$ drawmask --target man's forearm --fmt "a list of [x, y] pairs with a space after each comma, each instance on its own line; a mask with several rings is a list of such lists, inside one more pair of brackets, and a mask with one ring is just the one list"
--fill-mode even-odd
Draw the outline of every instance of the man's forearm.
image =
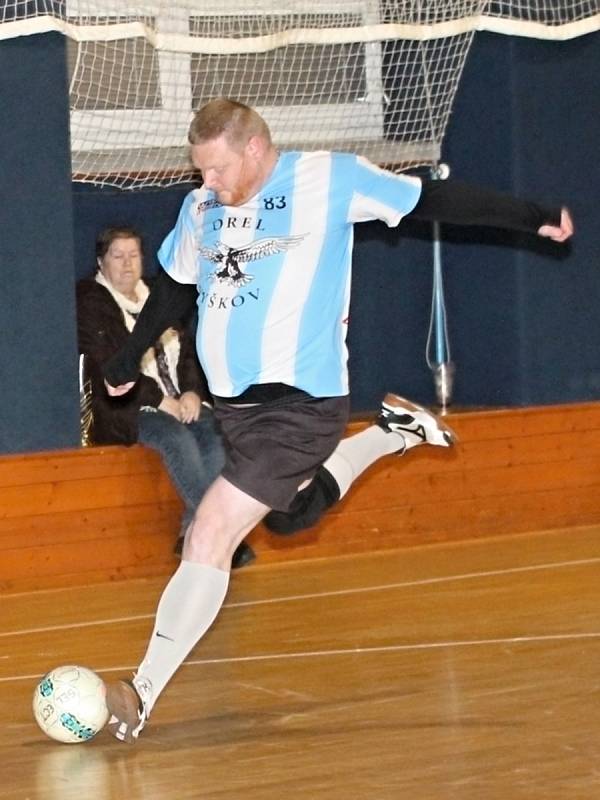
[[161, 334], [169, 327], [184, 318], [194, 307], [197, 297], [196, 287], [188, 284], [180, 284], [171, 278], [162, 270], [153, 286], [133, 329], [124, 346], [105, 363], [103, 370], [104, 377], [111, 386], [117, 386], [136, 380], [139, 374], [139, 365], [144, 352], [157, 341]]
[[423, 182], [422, 194], [411, 216], [426, 220], [435, 220], [452, 224], [489, 226], [536, 233], [545, 224], [560, 225], [561, 209], [541, 206], [536, 203], [517, 199], [507, 194], [501, 193], [452, 180], [425, 180]]

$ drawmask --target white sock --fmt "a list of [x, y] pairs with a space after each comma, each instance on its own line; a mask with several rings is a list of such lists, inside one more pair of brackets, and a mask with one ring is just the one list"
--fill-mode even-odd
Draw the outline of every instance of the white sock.
[[133, 682], [149, 680], [153, 690], [146, 704], [148, 713], [172, 676], [197, 642], [207, 631], [216, 617], [224, 601], [228, 587], [229, 573], [211, 566], [188, 561], [182, 561], [164, 590], [157, 609], [154, 628], [146, 653]]
[[420, 443], [420, 441], [409, 441], [410, 434], [406, 436], [397, 433], [387, 432], [377, 425], [372, 425], [358, 433], [342, 440], [336, 449], [323, 465], [336, 481], [340, 490], [340, 498], [345, 495], [356, 478], [382, 456], [398, 452], [402, 453], [407, 449]]

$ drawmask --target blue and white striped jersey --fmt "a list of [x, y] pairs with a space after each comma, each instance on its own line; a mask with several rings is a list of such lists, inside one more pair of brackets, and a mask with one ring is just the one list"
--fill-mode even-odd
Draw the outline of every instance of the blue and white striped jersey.
[[212, 394], [233, 398], [253, 384], [286, 383], [318, 397], [347, 395], [348, 389], [346, 336], [349, 302], [354, 222], [378, 219], [393, 227], [416, 206], [421, 190], [421, 180], [381, 170], [363, 158], [350, 154], [323, 152], [283, 152], [266, 185], [241, 207], [225, 207], [204, 186], [185, 197], [176, 225], [159, 249], [159, 260], [170, 276], [181, 283], [196, 283], [199, 291], [197, 349]]

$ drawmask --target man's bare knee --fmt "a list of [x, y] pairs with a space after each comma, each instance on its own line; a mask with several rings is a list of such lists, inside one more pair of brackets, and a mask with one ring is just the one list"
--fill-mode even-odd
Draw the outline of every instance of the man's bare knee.
[[183, 559], [216, 566], [222, 569], [229, 569], [234, 550], [248, 532], [262, 519], [269, 509], [263, 504], [238, 489], [220, 476], [208, 490], [198, 508], [188, 531], [183, 552]]

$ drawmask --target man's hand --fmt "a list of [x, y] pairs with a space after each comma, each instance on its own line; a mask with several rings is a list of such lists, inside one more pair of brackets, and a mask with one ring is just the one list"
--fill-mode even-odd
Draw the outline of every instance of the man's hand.
[[107, 392], [110, 396], [121, 396], [125, 394], [132, 389], [135, 384], [135, 381], [129, 382], [115, 387], [111, 386], [106, 380], [104, 381]]
[[561, 214], [560, 226], [545, 225], [539, 228], [538, 233], [539, 236], [546, 237], [558, 242], [563, 242], [572, 236], [574, 229], [572, 219], [568, 210], [563, 207]]

